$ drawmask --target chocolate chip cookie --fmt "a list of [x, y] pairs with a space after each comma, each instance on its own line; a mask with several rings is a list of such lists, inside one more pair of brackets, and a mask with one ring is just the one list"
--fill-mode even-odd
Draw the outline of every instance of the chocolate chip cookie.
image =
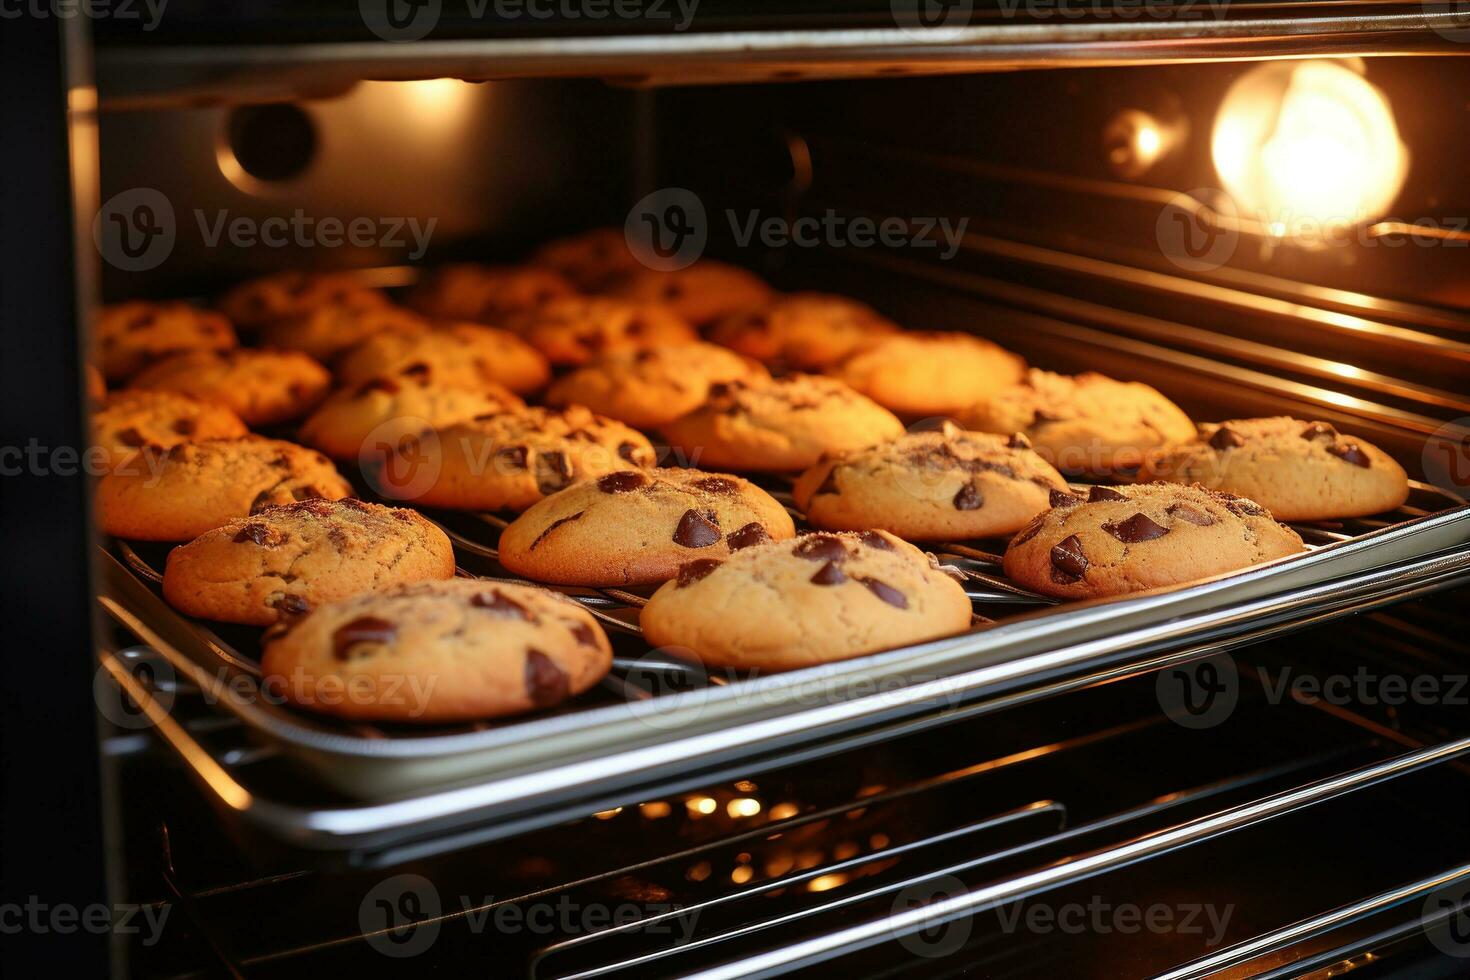
[[792, 497], [812, 525], [831, 530], [884, 529], [910, 540], [949, 541], [1012, 534], [1049, 506], [1051, 495], [1071, 492], [1063, 477], [1033, 450], [1022, 436], [1007, 437], [965, 431], [947, 421], [941, 430], [912, 433], [878, 446], [847, 452], [817, 464], [798, 478]]
[[1193, 439], [1195, 426], [1184, 412], [1154, 388], [1137, 382], [1123, 382], [1092, 372], [1071, 376], [1031, 369], [1024, 380], [995, 394], [985, 403], [960, 416], [961, 423], [984, 432], [1024, 432], [1039, 452], [1065, 472], [1109, 476], [1138, 465], [1147, 451], [1166, 444]]
[[163, 541], [185, 541], [267, 506], [314, 498], [338, 499], [352, 495], [352, 489], [324, 455], [292, 443], [255, 437], [178, 444], [161, 454], [143, 451], [116, 467], [99, 482], [96, 494], [97, 523], [105, 533], [126, 538]]
[[407, 437], [414, 436], [427, 428], [439, 428], [473, 418], [523, 409], [524, 401], [504, 387], [490, 383], [467, 386], [440, 383], [429, 368], [374, 377], [334, 392], [301, 426], [299, 438], [337, 460], [375, 459]]
[[654, 465], [656, 454], [645, 436], [624, 424], [598, 416], [581, 406], [571, 406], [562, 411], [536, 407], [466, 421], [422, 433], [415, 439], [404, 439], [383, 464], [383, 472], [374, 482], [396, 499], [445, 508], [489, 511], [526, 509], [539, 500], [582, 479]]
[[300, 352], [263, 349], [238, 349], [226, 351], [202, 351], [176, 355], [154, 364], [132, 377], [129, 388], [180, 393], [228, 407], [249, 426], [265, 426], [290, 420], [306, 414], [325, 397], [332, 381], [327, 369]]
[[333, 501], [315, 499], [264, 508], [251, 517], [237, 518], [169, 552], [163, 582], [163, 595], [171, 605], [190, 616], [264, 626], [336, 600], [404, 583], [453, 578], [456, 568], [451, 544], [442, 530], [414, 511], [381, 506], [350, 498]]
[[692, 465], [743, 472], [794, 472], [812, 466], [825, 454], [866, 447], [902, 436], [904, 426], [893, 414], [836, 379], [815, 375], [795, 374], [769, 380], [723, 382], [712, 385], [705, 405], [660, 428], [669, 443]]
[[106, 451], [108, 469], [148, 446], [159, 453], [181, 443], [208, 439], [244, 437], [249, 433], [243, 421], [228, 408], [184, 395], [163, 391], [120, 391], [109, 397], [93, 412], [91, 421], [92, 445]]
[[771, 288], [755, 275], [739, 267], [711, 260], [701, 260], [681, 270], [662, 271], [641, 267], [618, 280], [606, 290], [607, 294], [642, 303], [658, 304], [670, 309], [690, 323], [702, 325], [741, 311], [766, 304], [772, 296]]
[[416, 335], [429, 330], [429, 322], [417, 313], [389, 303], [374, 303], [365, 305], [348, 304], [321, 306], [306, 312], [278, 319], [261, 327], [259, 337], [262, 344], [276, 348], [299, 351], [319, 361], [330, 362], [351, 347], [380, 332]]
[[551, 383], [543, 398], [550, 405], [583, 404], [597, 412], [641, 429], [655, 429], [699, 407], [707, 399], [711, 385], [722, 382], [756, 381], [770, 377], [762, 366], [725, 348], [705, 343], [680, 344], [605, 354]]
[[531, 262], [556, 270], [579, 288], [589, 292], [599, 291], [620, 278], [642, 267], [628, 246], [623, 229], [608, 227], [596, 229], [554, 240], [538, 248], [532, 255]]
[[570, 297], [551, 301], [539, 308], [507, 319], [506, 324], [540, 352], [555, 366], [578, 366], [604, 353], [696, 342], [699, 334], [682, 317], [662, 307], [605, 297]]
[[641, 612], [640, 623], [647, 641], [714, 666], [766, 672], [806, 667], [963, 632], [971, 625], [971, 605], [961, 586], [912, 545], [880, 530], [855, 533], [816, 533], [741, 549], [724, 559], [701, 557], [681, 566], [675, 579], [660, 587]]
[[1020, 379], [1025, 369], [1024, 360], [986, 339], [959, 332], [908, 332], [894, 334], [866, 343], [828, 372], [907, 419], [952, 416], [989, 397], [993, 392]]
[[536, 390], [546, 383], [551, 371], [544, 357], [516, 335], [506, 330], [471, 324], [455, 324], [416, 334], [379, 332], [342, 354], [335, 365], [338, 382], [344, 385], [360, 384], [374, 377], [394, 375], [407, 371], [429, 369], [437, 382], [465, 387], [496, 384], [522, 394]]
[[403, 585], [330, 603], [270, 631], [261, 665], [268, 685], [302, 708], [356, 720], [437, 723], [470, 721], [552, 708], [598, 684], [611, 667], [611, 645], [591, 613], [562, 595], [528, 585], [492, 580], [455, 579]]
[[720, 320], [710, 330], [708, 339], [765, 363], [800, 370], [821, 370], [837, 363], [863, 345], [898, 330], [896, 325], [863, 303], [842, 296], [819, 293], [797, 293], [779, 296], [763, 307], [735, 314]]
[[1114, 488], [1095, 485], [1086, 496], [1058, 497], [1050, 510], [1038, 516], [1012, 539], [1004, 557], [1004, 571], [1017, 583], [1040, 593], [1066, 599], [1094, 598], [1181, 584], [1241, 569], [1305, 550], [1300, 537], [1255, 501], [1202, 488], [1160, 483]]
[[511, 572], [537, 581], [590, 586], [625, 586], [659, 583], [674, 577], [682, 563], [701, 558], [723, 559], [732, 552], [772, 540], [790, 539], [796, 532], [791, 518], [784, 508], [766, 492], [739, 477], [687, 469], [623, 470], [573, 485], [534, 504], [503, 531], [499, 541], [499, 561]]
[[1157, 450], [1147, 456], [1137, 478], [1199, 485], [1255, 499], [1280, 520], [1307, 521], [1363, 516], [1394, 510], [1406, 501], [1409, 490], [1404, 469], [1381, 449], [1359, 438], [1342, 434], [1326, 422], [1276, 417], [1238, 420], [1202, 425], [1196, 440]]
[[429, 317], [450, 321], [461, 320], [499, 326], [505, 317], [534, 309], [554, 299], [575, 295], [577, 291], [567, 279], [551, 268], [537, 265], [501, 266], [463, 263], [443, 267], [432, 271], [411, 290], [406, 301], [410, 307]]
[[389, 301], [381, 291], [365, 285], [357, 276], [347, 272], [288, 271], [258, 278], [237, 285], [221, 296], [216, 305], [232, 322], [243, 329], [255, 330], [277, 319], [302, 315], [321, 307], [356, 307], [386, 305]]
[[183, 302], [130, 301], [104, 306], [97, 319], [95, 332], [96, 360], [107, 380], [116, 382], [132, 376], [149, 364], [176, 354], [192, 351], [222, 351], [237, 347], [237, 339], [228, 319], [216, 312], [199, 308]]

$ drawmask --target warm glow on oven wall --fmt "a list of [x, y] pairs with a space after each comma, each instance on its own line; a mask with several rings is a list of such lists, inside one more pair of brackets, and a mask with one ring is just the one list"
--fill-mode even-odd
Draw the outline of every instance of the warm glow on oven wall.
[[1356, 62], [1309, 61], [1272, 63], [1253, 68], [1231, 86], [1218, 112], [1212, 138], [1212, 156], [1224, 189], [1232, 196], [1240, 217], [1260, 222], [1278, 237], [1292, 238], [1327, 227], [1362, 223], [1384, 215], [1403, 186], [1409, 160], [1385, 95], [1354, 70]]

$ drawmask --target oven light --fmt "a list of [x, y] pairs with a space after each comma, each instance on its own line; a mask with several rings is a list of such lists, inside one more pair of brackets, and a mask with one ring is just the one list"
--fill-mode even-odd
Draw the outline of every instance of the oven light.
[[661, 801], [656, 801], [640, 804], [639, 808], [642, 815], [649, 819], [660, 819], [669, 816], [671, 812], [671, 807], [667, 802]]
[[706, 815], [713, 814], [717, 807], [717, 801], [709, 797], [697, 797], [686, 800], [686, 806], [691, 815]]
[[726, 808], [729, 817], [753, 817], [761, 812], [761, 805], [758, 800], [751, 798], [736, 798], [729, 801]]
[[1242, 217], [1256, 219], [1278, 238], [1306, 239], [1320, 234], [1323, 229], [1361, 223], [1383, 214], [1401, 190], [1407, 170], [1407, 151], [1400, 140], [1392, 111], [1383, 93], [1356, 72], [1338, 62], [1320, 61], [1271, 63], [1253, 69], [1230, 86], [1216, 118], [1212, 139], [1212, 155], [1218, 175]]

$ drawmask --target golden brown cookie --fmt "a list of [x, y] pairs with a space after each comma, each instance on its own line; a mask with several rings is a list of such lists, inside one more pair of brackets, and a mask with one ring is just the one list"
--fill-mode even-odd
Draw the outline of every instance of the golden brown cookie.
[[1093, 372], [1070, 376], [1032, 369], [1020, 383], [1001, 389], [986, 402], [959, 416], [961, 423], [977, 430], [1000, 433], [1023, 432], [1042, 455], [1064, 471], [1105, 476], [1137, 466], [1146, 452], [1166, 444], [1193, 439], [1195, 427], [1186, 414], [1154, 388], [1137, 382], [1121, 382]]
[[971, 624], [971, 604], [961, 586], [914, 546], [880, 530], [855, 533], [816, 533], [741, 549], [727, 559], [703, 558], [683, 564], [675, 580], [661, 586], [640, 613], [640, 624], [648, 642], [713, 666], [771, 672], [811, 666], [964, 632]]
[[302, 708], [356, 720], [438, 723], [476, 720], [552, 708], [596, 685], [611, 669], [611, 645], [592, 614], [565, 596], [532, 586], [494, 580], [457, 579], [403, 585], [326, 604], [295, 620], [271, 629], [261, 664], [268, 686]]
[[472, 324], [454, 324], [415, 335], [381, 331], [342, 354], [335, 365], [338, 382], [344, 385], [360, 384], [374, 377], [393, 375], [426, 367], [438, 383], [469, 387], [496, 384], [522, 394], [541, 388], [550, 376], [549, 366], [542, 355], [510, 331]]
[[1071, 493], [1062, 475], [1030, 448], [1023, 436], [1006, 437], [965, 431], [947, 421], [941, 430], [911, 433], [894, 441], [842, 454], [813, 466], [797, 480], [792, 498], [813, 526], [833, 530], [880, 528], [915, 541], [951, 541], [1012, 534], [1049, 506], [1052, 495]]
[[416, 440], [402, 440], [396, 451], [384, 460], [381, 474], [373, 480], [383, 493], [399, 500], [430, 506], [484, 511], [523, 510], [544, 497], [579, 481], [612, 472], [652, 466], [656, 458], [652, 446], [641, 433], [613, 420], [597, 416], [582, 406], [570, 406], [562, 412], [536, 407], [466, 421], [422, 433]]
[[224, 351], [238, 346], [236, 336], [228, 320], [218, 313], [181, 302], [128, 301], [104, 306], [97, 320], [94, 338], [99, 366], [106, 378], [112, 381], [124, 380], [153, 362], [181, 353], [193, 351]]
[[163, 595], [170, 604], [188, 615], [227, 622], [268, 625], [281, 618], [298, 615], [329, 602], [405, 583], [452, 578], [456, 572], [452, 546], [442, 530], [412, 510], [385, 507], [350, 498], [334, 501], [315, 499], [264, 508], [253, 516], [235, 519], [169, 551], [163, 582]]
[[665, 306], [692, 324], [702, 325], [726, 316], [767, 303], [772, 295], [771, 288], [758, 277], [742, 268], [711, 260], [702, 260], [682, 269], [667, 272], [642, 267], [618, 280], [607, 289], [605, 293], [637, 302]]
[[757, 381], [770, 377], [762, 366], [722, 347], [700, 342], [606, 354], [552, 382], [543, 399], [550, 405], [582, 404], [599, 413], [641, 429], [655, 429], [699, 407], [707, 399], [711, 384], [738, 381]]
[[429, 322], [417, 313], [388, 303], [323, 305], [306, 312], [275, 320], [261, 327], [259, 338], [261, 343], [274, 348], [299, 351], [319, 361], [330, 362], [346, 350], [380, 332], [416, 335], [429, 330]]
[[257, 329], [277, 319], [303, 315], [321, 307], [365, 306], [386, 305], [388, 301], [381, 291], [365, 285], [359, 277], [349, 272], [285, 271], [240, 283], [222, 295], [216, 305], [233, 323], [243, 329]]
[[471, 387], [445, 384], [436, 381], [431, 370], [414, 370], [395, 375], [379, 376], [336, 391], [303, 423], [299, 433], [300, 440], [339, 460], [375, 460], [407, 437], [413, 437], [428, 428], [439, 428], [474, 418], [523, 409], [525, 402], [502, 386], [486, 383]]
[[506, 324], [557, 366], [573, 366], [585, 364], [601, 354], [696, 342], [699, 334], [682, 317], [658, 305], [635, 303], [607, 297], [569, 297], [550, 301], [537, 309], [507, 318]]
[[1254, 499], [1281, 521], [1313, 521], [1370, 515], [1395, 510], [1408, 499], [1406, 471], [1391, 457], [1365, 440], [1341, 434], [1329, 423], [1282, 417], [1236, 420], [1200, 426], [1198, 439], [1150, 452], [1137, 476], [1140, 481], [1161, 480], [1176, 483], [1192, 483]]
[[778, 296], [768, 305], [720, 319], [710, 330], [709, 339], [767, 364], [784, 366], [797, 370], [820, 370], [837, 363], [863, 345], [898, 330], [897, 326], [865, 304], [843, 296], [819, 293], [797, 293]]
[[724, 558], [734, 551], [772, 540], [787, 540], [796, 534], [792, 520], [782, 505], [764, 491], [739, 477], [682, 469], [616, 471], [559, 491], [531, 506], [500, 534], [499, 561], [511, 572], [537, 581], [590, 586], [626, 586], [658, 583], [674, 577], [682, 563], [699, 558]]
[[864, 345], [828, 372], [906, 419], [953, 416], [988, 398], [993, 392], [1020, 379], [1026, 366], [1020, 357], [983, 338], [960, 332], [906, 332], [896, 333]]
[[184, 541], [267, 506], [314, 498], [338, 499], [352, 495], [352, 489], [324, 455], [289, 442], [254, 437], [177, 444], [164, 453], [140, 452], [115, 468], [99, 482], [96, 494], [97, 522], [104, 533], [141, 540]]
[[500, 326], [505, 317], [537, 308], [554, 299], [575, 295], [577, 291], [567, 279], [553, 269], [538, 265], [502, 266], [463, 263], [442, 267], [432, 271], [411, 290], [406, 301], [410, 307], [432, 318], [453, 321], [458, 320]]
[[599, 291], [618, 279], [642, 267], [628, 246], [623, 229], [607, 227], [576, 234], [554, 240], [538, 248], [532, 255], [532, 263], [553, 268], [579, 288], [589, 292]]
[[210, 439], [243, 437], [249, 433], [243, 421], [226, 407], [172, 392], [127, 390], [118, 392], [109, 397], [93, 412], [91, 429], [93, 446], [105, 451], [109, 469], [146, 447], [152, 447], [160, 453], [180, 443]]
[[1153, 483], [1126, 487], [1094, 486], [1086, 497], [1059, 498], [1052, 509], [1038, 516], [1012, 539], [1004, 557], [1004, 572], [1019, 584], [1040, 593], [1066, 599], [1094, 598], [1181, 584], [1244, 568], [1305, 550], [1301, 538], [1254, 501], [1198, 487]]
[[665, 437], [690, 465], [741, 472], [787, 472], [807, 469], [826, 454], [865, 447], [898, 438], [903, 432], [903, 424], [889, 412], [834, 378], [798, 374], [765, 381], [715, 383], [705, 405], [660, 428]]
[[329, 372], [314, 360], [299, 352], [262, 349], [239, 349], [227, 351], [203, 351], [177, 355], [154, 364], [134, 376], [129, 385], [130, 389], [178, 392], [228, 407], [249, 426], [262, 426], [287, 421], [306, 414], [325, 397], [332, 381]]

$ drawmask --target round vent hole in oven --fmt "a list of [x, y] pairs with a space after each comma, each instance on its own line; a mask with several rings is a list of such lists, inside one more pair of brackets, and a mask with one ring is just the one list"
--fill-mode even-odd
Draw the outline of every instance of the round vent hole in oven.
[[229, 150], [241, 170], [252, 178], [264, 182], [280, 182], [299, 176], [308, 168], [315, 156], [317, 148], [317, 133], [311, 118], [300, 108], [286, 103], [241, 106], [231, 111], [226, 126], [226, 139]]

